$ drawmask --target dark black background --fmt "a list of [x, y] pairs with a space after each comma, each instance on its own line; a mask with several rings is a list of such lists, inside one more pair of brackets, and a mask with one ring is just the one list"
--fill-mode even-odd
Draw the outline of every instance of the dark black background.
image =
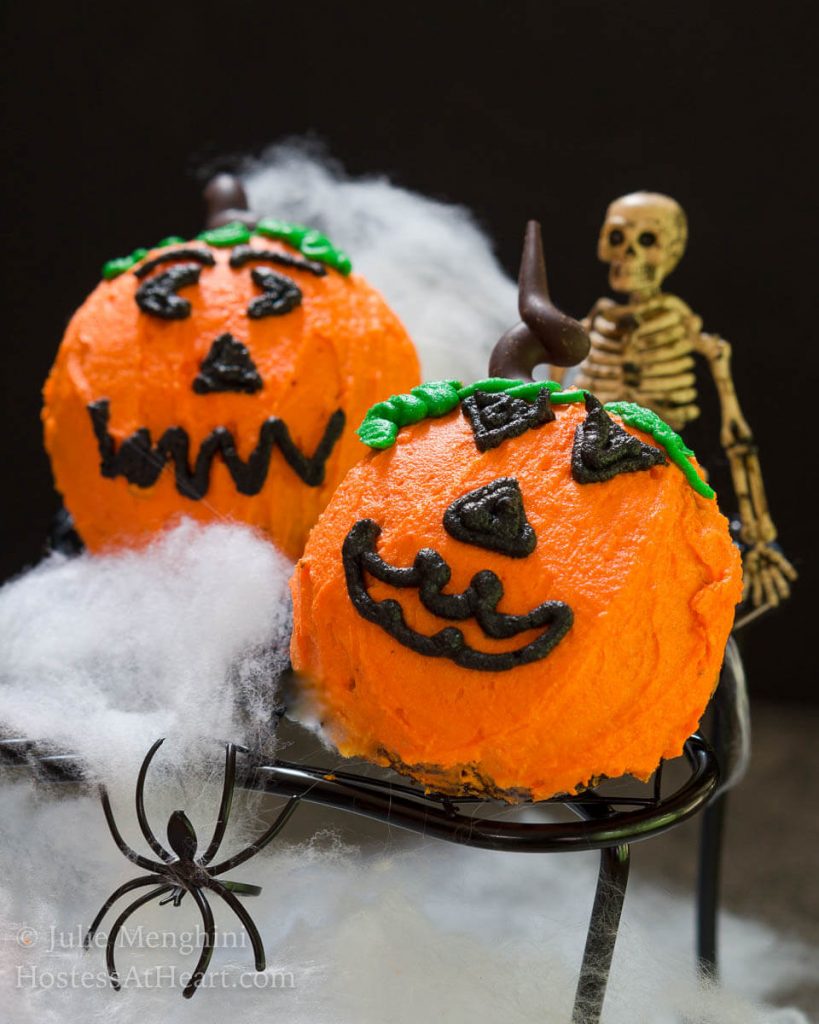
[[[543, 222], [553, 298], [578, 316], [607, 288], [594, 252], [601, 216], [612, 197], [640, 188], [668, 192], [689, 212], [690, 249], [668, 285], [703, 317], [706, 328], [733, 341], [737, 392], [759, 442], [763, 470], [782, 543], [803, 574], [790, 604], [752, 627], [746, 641], [752, 692], [808, 700], [814, 691], [810, 660], [816, 533], [808, 485], [816, 456], [810, 386], [817, 381], [813, 196], [816, 176], [807, 141], [814, 130], [809, 92], [816, 34], [813, 5], [718, 4], [532, 0], [434, 4], [233, 2], [218, 9], [208, 4], [67, 4], [51, 9], [18, 1], [6, 7], [3, 187], [5, 192], [2, 351], [3, 522], [0, 573], [4, 579], [37, 559], [57, 502], [39, 432], [40, 391], [67, 319], [98, 280], [100, 261], [170, 233], [191, 234], [202, 227], [197, 170], [293, 134], [315, 133], [352, 174], [384, 172], [400, 185], [472, 207], [508, 270], [515, 273], [523, 224], [533, 215]], [[698, 452], [706, 462], [719, 456], [714, 431], [706, 431]]]

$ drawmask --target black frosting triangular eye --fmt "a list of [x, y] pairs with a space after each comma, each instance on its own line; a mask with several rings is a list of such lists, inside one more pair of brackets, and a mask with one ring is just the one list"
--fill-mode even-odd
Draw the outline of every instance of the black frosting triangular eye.
[[229, 333], [224, 333], [215, 339], [208, 354], [202, 362], [199, 373], [192, 383], [193, 390], [198, 394], [206, 394], [216, 392], [238, 392], [251, 394], [260, 390], [264, 384], [247, 348]]
[[537, 543], [536, 535], [526, 516], [520, 487], [516, 479], [503, 477], [469, 492], [458, 499], [447, 508], [443, 520], [444, 527], [451, 536], [466, 543], [502, 553], [512, 557], [522, 558], [531, 554]]
[[661, 450], [643, 442], [613, 421], [597, 399], [589, 393], [585, 402], [587, 413], [584, 423], [576, 428], [572, 454], [572, 475], [577, 482], [582, 484], [608, 481], [619, 474], [647, 470], [654, 466], [667, 464], [667, 459]]
[[482, 452], [496, 447], [506, 440], [520, 435], [555, 419], [551, 405], [549, 392], [543, 389], [534, 402], [500, 393], [477, 391], [462, 402], [462, 410], [472, 428], [477, 448]]

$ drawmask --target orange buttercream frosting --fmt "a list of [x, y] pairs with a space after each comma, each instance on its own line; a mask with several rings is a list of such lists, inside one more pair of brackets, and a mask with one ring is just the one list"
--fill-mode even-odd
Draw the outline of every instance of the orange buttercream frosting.
[[[713, 691], [741, 589], [740, 557], [716, 503], [697, 494], [673, 463], [619, 474], [603, 482], [579, 483], [571, 471], [575, 432], [587, 415], [582, 403], [555, 408], [556, 418], [481, 452], [462, 409], [402, 428], [391, 448], [368, 455], [348, 473], [312, 532], [292, 581], [295, 623], [290, 656], [325, 729], [343, 754], [390, 764], [438, 791], [539, 799], [576, 790], [602, 776], [649, 776], [662, 758], [675, 758], [696, 726]], [[443, 594], [465, 593], [477, 574], [491, 571], [502, 582], [499, 613], [522, 616], [551, 600], [571, 609], [571, 626], [546, 656], [502, 670], [480, 670], [414, 650], [356, 608], [342, 556], [345, 539], [361, 520], [375, 524], [373, 550], [388, 566], [409, 569], [422, 549], [433, 549], [452, 570]], [[452, 535], [443, 520], [453, 502], [498, 480], [516, 480], [526, 520], [536, 539], [532, 550], [511, 555]], [[430, 637], [455, 626], [473, 651], [495, 654], [520, 649], [545, 633], [541, 627], [495, 640], [472, 618], [454, 622], [422, 607], [417, 586], [400, 586], [375, 578], [364, 561], [362, 575], [369, 600], [398, 602], [405, 625], [416, 635]], [[650, 436], [626, 427], [627, 432], [656, 447]]]
[[[348, 468], [361, 456], [354, 429], [369, 405], [386, 390], [404, 390], [418, 383], [420, 364], [405, 329], [380, 296], [362, 277], [315, 265], [282, 242], [255, 236], [248, 245], [256, 252], [283, 256], [282, 262], [235, 256], [238, 246], [216, 247], [199, 240], [157, 248], [112, 280], [103, 280], [72, 318], [45, 387], [45, 440], [57, 485], [85, 543], [91, 550], [146, 537], [182, 513], [200, 520], [234, 519], [263, 528], [289, 557], [300, 555], [308, 532]], [[300, 476], [286, 459], [278, 427], [261, 429], [272, 416], [285, 425], [295, 451], [310, 459], [326, 436], [332, 442], [320, 474], [313, 467]], [[191, 261], [183, 251], [205, 252], [207, 262], [193, 262], [189, 279], [156, 283], [160, 276]], [[175, 295], [189, 304], [187, 315], [157, 316], [149, 304], [176, 303]], [[198, 491], [184, 479], [195, 474], [205, 440], [218, 448], [199, 468]], [[95, 408], [97, 430], [112, 441], [107, 473], [91, 410]], [[140, 271], [156, 257], [181, 254], [140, 277]], [[169, 448], [174, 443], [184, 467], [181, 480]], [[240, 488], [228, 465], [233, 450], [237, 477], [246, 476]], [[132, 460], [122, 458], [123, 445], [129, 438]], [[261, 455], [254, 464], [250, 455], [261, 445]]]

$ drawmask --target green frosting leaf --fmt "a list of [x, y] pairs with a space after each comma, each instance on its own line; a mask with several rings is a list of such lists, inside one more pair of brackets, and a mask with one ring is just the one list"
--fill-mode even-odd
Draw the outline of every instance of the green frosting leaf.
[[368, 410], [362, 423], [356, 432], [363, 443], [375, 449], [384, 449], [393, 445], [400, 428], [427, 418], [442, 416], [459, 404], [458, 389], [462, 385], [457, 380], [428, 382], [412, 389], [410, 394], [393, 395], [388, 400], [377, 403]]
[[379, 403], [370, 409], [368, 415], [374, 418], [384, 417], [400, 427], [419, 421], [428, 415], [428, 407], [426, 402], [421, 398], [411, 394], [393, 396], [385, 402]]
[[392, 446], [397, 436], [399, 428], [397, 424], [387, 419], [376, 417], [371, 418], [369, 413], [356, 432], [363, 443], [374, 449], [384, 449]]
[[487, 378], [475, 382], [459, 389], [459, 398], [463, 400], [479, 390], [490, 393], [504, 392], [512, 397], [516, 397], [531, 401], [535, 401], [542, 390], [548, 390], [553, 404], [562, 404], [584, 400], [586, 392], [581, 390], [564, 392], [560, 383], [548, 380], [540, 381], [522, 382], [518, 379], [500, 378]]
[[112, 259], [106, 262], [102, 268], [102, 277], [106, 280], [112, 280], [128, 270], [141, 260], [147, 255], [148, 250], [143, 248], [136, 249], [128, 256]]
[[[524, 386], [520, 380], [504, 378], [486, 378], [460, 388], [458, 392], [459, 399], [463, 400], [479, 390], [490, 393], [505, 392], [516, 386]], [[533, 382], [539, 391], [541, 389], [538, 382]]]
[[259, 220], [255, 233], [287, 242], [295, 247], [299, 248], [303, 238], [313, 230], [305, 226], [275, 218], [270, 217]]
[[694, 454], [678, 434], [653, 411], [635, 403], [627, 402], [612, 402], [605, 405], [604, 409], [621, 417], [626, 424], [652, 436], [665, 450], [673, 463], [681, 469], [689, 483], [696, 492], [707, 499], [715, 499], [715, 492], [698, 474], [695, 467], [689, 460]]
[[315, 229], [273, 218], [262, 218], [255, 227], [255, 234], [283, 241], [297, 249], [306, 257], [328, 265], [343, 275], [349, 275], [352, 270], [352, 263], [346, 253], [332, 244], [328, 238]]
[[[129, 256], [111, 259], [102, 266], [102, 277], [106, 280], [112, 280], [128, 270], [145, 257], [150, 250], [143, 248], [137, 248]], [[186, 240], [178, 236], [168, 236], [151, 248], [161, 248], [175, 244], [184, 243]]]
[[218, 248], [224, 248], [247, 243], [252, 235], [249, 227], [238, 220], [218, 227], [206, 230], [197, 235], [197, 239]]
[[505, 390], [512, 397], [516, 397], [531, 401], [535, 401], [542, 390], [548, 390], [551, 396], [561, 391], [561, 385], [553, 381], [533, 381], [531, 382], [516, 382]]
[[551, 392], [551, 400], [552, 404], [567, 404], [580, 402], [585, 400], [587, 393], [585, 390], [566, 391], [566, 392], [559, 390]]
[[446, 414], [459, 404], [459, 392], [460, 382], [452, 380], [429, 382], [416, 387], [411, 390], [411, 396], [415, 397], [424, 402], [427, 408], [427, 417], [439, 417]]

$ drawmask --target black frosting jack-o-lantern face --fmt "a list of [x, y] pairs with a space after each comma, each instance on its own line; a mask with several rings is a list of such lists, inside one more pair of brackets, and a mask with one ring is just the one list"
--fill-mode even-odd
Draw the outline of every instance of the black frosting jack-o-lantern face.
[[[553, 651], [573, 625], [573, 611], [564, 601], [546, 601], [524, 614], [499, 613], [496, 609], [505, 592], [498, 574], [486, 568], [476, 573], [462, 593], [443, 593], [452, 576], [451, 567], [434, 548], [424, 548], [417, 552], [411, 567], [399, 567], [384, 560], [375, 549], [382, 527], [372, 519], [361, 519], [352, 526], [343, 542], [342, 553], [348, 596], [358, 613], [410, 649], [425, 656], [448, 658], [460, 667], [485, 671], [503, 671], [539, 661]], [[538, 539], [526, 515], [520, 485], [514, 477], [499, 477], [454, 499], [443, 513], [444, 530], [458, 541], [517, 559], [525, 559], [534, 552]], [[614, 422], [596, 398], [586, 393], [566, 394], [566, 398], [583, 398], [587, 417], [576, 427], [571, 457], [571, 475], [578, 484], [601, 484], [621, 475], [648, 470], [668, 463], [664, 452], [633, 435]], [[462, 415], [470, 427], [473, 443], [483, 455], [556, 421], [549, 387], [533, 385], [536, 393], [523, 398], [503, 390], [473, 389], [460, 401]], [[470, 646], [459, 628], [447, 627], [430, 637], [408, 626], [401, 604], [390, 598], [375, 600], [367, 589], [367, 573], [376, 581], [399, 588], [416, 588], [422, 607], [437, 617], [457, 621], [474, 620], [489, 639], [508, 639], [533, 628], [544, 630], [533, 641], [515, 650], [491, 653]]]
[[[147, 428], [140, 428], [118, 446], [108, 430], [110, 407], [107, 399], [90, 402], [88, 408], [99, 449], [102, 475], [108, 478], [125, 477], [129, 483], [142, 488], [152, 487], [168, 462], [173, 462], [177, 491], [186, 498], [199, 501], [207, 494], [213, 460], [220, 454], [240, 494], [257, 495], [265, 483], [273, 450], [278, 447], [288, 465], [307, 486], [319, 486], [325, 478], [325, 465], [344, 427], [344, 413], [338, 409], [331, 415], [318, 446], [311, 456], [305, 455], [293, 441], [287, 424], [277, 417], [267, 417], [260, 427], [258, 443], [247, 460], [238, 456], [236, 439], [229, 429], [217, 426], [202, 442], [191, 465], [189, 433], [182, 426], [169, 427], [154, 446]], [[177, 292], [198, 284], [203, 270], [216, 266], [215, 257], [205, 248], [187, 247], [166, 252], [138, 267], [133, 274], [141, 282], [133, 298], [143, 314], [163, 320], [185, 320], [192, 314], [191, 302]], [[254, 394], [265, 386], [248, 348], [228, 331], [215, 338], [191, 385], [197, 395], [229, 392]], [[249, 302], [245, 313], [250, 320], [286, 316], [302, 303], [302, 291], [294, 280], [265, 266], [251, 268], [251, 279], [263, 292]], [[252, 263], [268, 263], [324, 277], [328, 272], [321, 264], [279, 251], [261, 250], [245, 244], [233, 247], [228, 265], [237, 272]]]
[[60, 412], [46, 408], [46, 432], [59, 486], [87, 544], [95, 549], [113, 533], [124, 537], [148, 533], [181, 514], [204, 520], [224, 516], [264, 527], [292, 558], [300, 553], [306, 534], [337, 483], [358, 455], [357, 443], [344, 432], [349, 413], [360, 416], [377, 394], [378, 377], [400, 388], [417, 382], [417, 357], [400, 323], [364, 280], [352, 274], [344, 254], [297, 226], [271, 222], [252, 233], [240, 224], [205, 232], [196, 240], [167, 239], [150, 253], [141, 250], [104, 268], [105, 279], [71, 322], [46, 392]]
[[[570, 607], [562, 601], [546, 601], [524, 614], [509, 614], [496, 610], [504, 595], [503, 584], [495, 572], [485, 569], [475, 574], [467, 588], [461, 593], [444, 593], [452, 575], [451, 567], [435, 549], [425, 548], [418, 552], [411, 567], [397, 567], [383, 560], [375, 548], [382, 528], [370, 518], [356, 521], [344, 540], [342, 554], [348, 595], [358, 613], [410, 649], [425, 656], [446, 658], [465, 669], [500, 672], [541, 660], [553, 650], [570, 629], [574, 618]], [[536, 547], [536, 537], [526, 517], [519, 485], [513, 478], [500, 478], [457, 499], [445, 510], [444, 527], [451, 536], [466, 543], [517, 558], [525, 558]], [[449, 626], [429, 637], [408, 626], [400, 602], [389, 598], [377, 602], [368, 592], [366, 576], [400, 589], [416, 588], [422, 606], [433, 615], [451, 621], [475, 620], [487, 638], [503, 641], [532, 630], [543, 630], [533, 641], [514, 650], [492, 653], [470, 647], [460, 629]]]

